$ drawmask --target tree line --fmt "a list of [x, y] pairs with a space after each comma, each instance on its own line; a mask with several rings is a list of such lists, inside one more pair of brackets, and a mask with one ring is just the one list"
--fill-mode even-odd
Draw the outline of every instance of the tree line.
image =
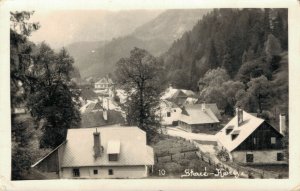
[[272, 117], [270, 113], [283, 112], [287, 112], [288, 98], [288, 62], [287, 58], [288, 44], [288, 30], [287, 9], [215, 9], [206, 15], [196, 24], [192, 30], [185, 33], [180, 39], [176, 40], [167, 52], [158, 59], [164, 63], [165, 73], [164, 83], [170, 83], [177, 88], [190, 89], [199, 92], [199, 97], [202, 102], [216, 102], [219, 108], [224, 109], [226, 114], [233, 115], [234, 107], [239, 106], [250, 112], [260, 113], [264, 112], [266, 116]]
[[[40, 129], [42, 133], [39, 144], [40, 148], [55, 148], [65, 140], [66, 136], [66, 132], [68, 128], [78, 127], [80, 122], [79, 103], [79, 91], [75, 84], [71, 82], [70, 74], [74, 69], [73, 65], [74, 61], [63, 47], [59, 52], [55, 52], [51, 47], [44, 42], [37, 45], [29, 41], [28, 38], [32, 33], [40, 28], [39, 23], [32, 23], [28, 21], [34, 12], [11, 12], [10, 45], [10, 73], [11, 79], [10, 83], [11, 89], [12, 142], [12, 179], [21, 179], [23, 174], [29, 170], [33, 158], [32, 153], [37, 152], [32, 150], [29, 146], [31, 139], [35, 134], [35, 130]], [[26, 108], [30, 116], [30, 120], [25, 120], [21, 118], [13, 111], [18, 108]]]

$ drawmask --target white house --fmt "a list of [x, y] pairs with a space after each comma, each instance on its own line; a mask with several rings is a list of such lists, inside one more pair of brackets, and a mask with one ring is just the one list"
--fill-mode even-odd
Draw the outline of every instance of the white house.
[[47, 176], [56, 174], [58, 178], [66, 179], [73, 178], [77, 179], [80, 178], [140, 178], [147, 177], [154, 164], [154, 155], [153, 150], [150, 146], [146, 145], [146, 133], [137, 127], [105, 126], [107, 127], [94, 128], [68, 129], [66, 141], [59, 146], [46, 156], [34, 164], [31, 168], [35, 168], [43, 174]]
[[115, 85], [111, 78], [110, 78], [106, 76], [106, 77], [101, 78], [99, 81], [95, 82], [94, 87], [94, 92], [98, 94], [105, 95], [110, 97], [114, 97], [114, 91]]
[[104, 89], [102, 90], [110, 88], [113, 84], [114, 86], [113, 80], [108, 77], [104, 77], [99, 80], [100, 81], [95, 82], [94, 87], [95, 85], [95, 89]]
[[285, 116], [280, 116], [280, 129], [279, 131], [269, 124], [263, 119], [254, 116], [240, 109], [237, 108], [236, 115], [220, 132], [216, 134], [218, 140], [219, 146], [226, 150], [229, 154], [231, 159], [236, 162], [248, 164], [287, 164], [286, 158], [284, 155], [284, 151], [282, 139], [286, 128], [285, 121]]
[[177, 124], [177, 123], [180, 118], [182, 110], [179, 106], [174, 103], [170, 101], [165, 100], [161, 100], [160, 102], [160, 106], [159, 115], [161, 119], [161, 124], [164, 125], [173, 125]]
[[214, 129], [218, 126], [220, 122], [215, 114], [210, 107], [207, 107], [206, 104], [198, 104], [196, 105], [185, 105], [183, 109], [182, 113], [179, 119], [179, 126], [183, 129], [189, 132], [199, 133], [204, 132], [205, 132], [209, 129]]

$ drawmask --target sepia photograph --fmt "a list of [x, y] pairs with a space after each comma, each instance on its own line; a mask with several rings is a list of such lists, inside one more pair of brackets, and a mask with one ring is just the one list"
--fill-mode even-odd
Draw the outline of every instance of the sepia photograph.
[[100, 10], [18, 11], [10, 11], [10, 67], [12, 166], [11, 170], [12, 180], [77, 179], [129, 179], [146, 178], [219, 179], [223, 178], [256, 179], [284, 179], [289, 177], [289, 130], [288, 29], [288, 8], [214, 8], [210, 9], [105, 10]]
[[299, 62], [300, 58], [300, 1], [294, 0], [233, 1], [203, 0], [191, 2], [176, 0], [151, 1], [117, 0], [86, 2], [82, 0], [70, 1], [46, 1], [34, 0], [22, 1], [0, 0], [0, 122], [0, 191], [51, 190], [129, 190], [135, 191], [200, 190], [281, 190], [300, 191], [300, 159], [298, 118], [300, 110]]

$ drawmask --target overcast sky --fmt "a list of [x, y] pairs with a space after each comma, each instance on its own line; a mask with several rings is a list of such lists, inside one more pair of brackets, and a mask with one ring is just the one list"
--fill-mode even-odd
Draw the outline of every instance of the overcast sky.
[[38, 31], [34, 32], [30, 38], [32, 41], [37, 43], [45, 40], [51, 47], [56, 49], [74, 42], [85, 41], [95, 41], [110, 40], [117, 37], [127, 35], [134, 31], [134, 29], [159, 15], [164, 10], [135, 10], [117, 11], [95, 10], [74, 10], [62, 11], [58, 11], [46, 12], [36, 11], [30, 21], [38, 21], [42, 27]]

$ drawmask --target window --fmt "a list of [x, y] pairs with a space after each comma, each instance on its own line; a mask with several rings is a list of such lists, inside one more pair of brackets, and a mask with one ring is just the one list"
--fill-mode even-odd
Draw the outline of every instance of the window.
[[253, 162], [253, 157], [254, 159], [253, 155], [254, 154], [246, 154], [246, 162]]
[[284, 157], [283, 153], [277, 153], [277, 161], [283, 161], [284, 159]]
[[93, 171], [94, 175], [97, 175], [98, 174], [98, 170], [94, 169]]
[[226, 128], [226, 135], [227, 135], [231, 132], [233, 131], [234, 126], [230, 125]]
[[271, 144], [276, 144], [276, 137], [271, 137]]
[[73, 170], [73, 177], [80, 177], [80, 172], [78, 168], [74, 169]]
[[113, 175], [113, 169], [109, 169], [108, 172], [109, 175]]
[[237, 134], [232, 134], [231, 137], [232, 135], [232, 140], [237, 139], [235, 138], [239, 135]]
[[174, 112], [176, 112], [176, 109], [174, 109]]
[[169, 112], [167, 112], [167, 117], [170, 117], [171, 115], [171, 113]]
[[253, 143], [256, 144], [257, 144], [257, 141], [255, 137], [253, 139]]
[[109, 161], [118, 161], [118, 154], [109, 154]]
[[226, 135], [227, 135], [234, 129], [226, 129]]

